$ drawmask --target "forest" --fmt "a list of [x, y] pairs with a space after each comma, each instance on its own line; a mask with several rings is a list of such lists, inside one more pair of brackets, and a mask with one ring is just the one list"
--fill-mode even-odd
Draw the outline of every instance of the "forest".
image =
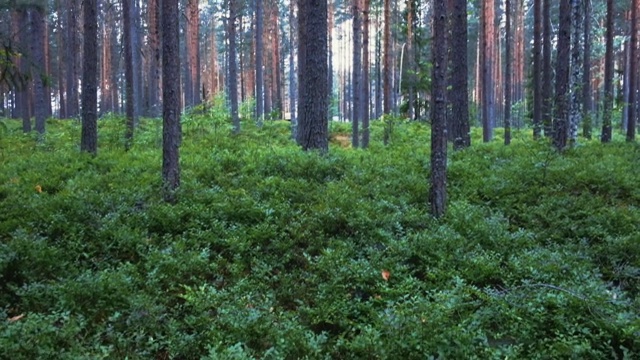
[[634, 359], [640, 357], [640, 147], [635, 138], [640, 105], [639, 0], [1, 0], [0, 5], [0, 359]]

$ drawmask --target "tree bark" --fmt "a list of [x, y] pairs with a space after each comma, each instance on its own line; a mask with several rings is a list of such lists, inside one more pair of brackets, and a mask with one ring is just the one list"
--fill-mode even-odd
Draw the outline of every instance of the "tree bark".
[[318, 150], [322, 152], [328, 152], [328, 109], [327, 76], [328, 72], [327, 55], [327, 0], [298, 0], [299, 41], [298, 56], [299, 77], [298, 81], [299, 87], [299, 124], [297, 140], [299, 145], [305, 150]]
[[391, 0], [384, 0], [384, 52], [383, 95], [383, 113], [388, 116], [392, 111], [392, 62], [391, 31], [391, 5], [390, 7]]
[[148, 114], [153, 117], [159, 116], [161, 112], [160, 101], [161, 54], [160, 39], [160, 27], [159, 0], [149, 0], [148, 5], [148, 25], [149, 29], [148, 46], [149, 53], [148, 56], [149, 65], [148, 84]]
[[591, 91], [591, 20], [591, 0], [585, 0], [585, 11], [583, 27], [583, 42], [584, 46], [583, 61], [582, 95], [583, 124], [583, 136], [588, 139], [592, 139], [592, 111], [593, 111]]
[[635, 141], [636, 133], [637, 115], [638, 115], [636, 111], [638, 95], [636, 94], [637, 88], [637, 70], [638, 38], [638, 18], [638, 7], [640, 4], [639, 0], [631, 0], [631, 20], [630, 27], [631, 31], [630, 42], [630, 70], [629, 93], [628, 114], [626, 139], [629, 143]]
[[352, 133], [352, 147], [357, 148], [360, 146], [359, 141], [360, 138], [359, 129], [360, 122], [362, 118], [363, 109], [362, 98], [362, 63], [361, 58], [362, 52], [361, 33], [362, 35], [361, 16], [361, 11], [360, 0], [352, 0], [353, 30], [353, 66], [352, 64], [353, 104]]
[[132, 14], [132, 0], [123, 0], [123, 20], [124, 34], [123, 34], [125, 66], [125, 102], [126, 120], [125, 143], [125, 149], [129, 150], [133, 144], [134, 130], [136, 121], [135, 118], [134, 91], [133, 50], [132, 37], [133, 39], [132, 28]]
[[237, 1], [238, 0], [228, 0], [229, 8], [228, 31], [228, 41], [229, 45], [228, 58], [229, 76], [228, 81], [232, 120], [234, 128], [233, 132], [237, 135], [240, 131], [240, 121], [238, 111], [238, 85], [236, 60], [237, 56], [236, 33]]
[[83, 31], [84, 41], [83, 39], [84, 53], [82, 79], [82, 119], [81, 142], [81, 151], [87, 152], [94, 155], [97, 155], [97, 90], [98, 56], [98, 45], [97, 14], [98, 9], [96, 0], [84, 0], [83, 9]]
[[362, 91], [363, 97], [362, 99], [364, 110], [362, 114], [362, 137], [361, 148], [367, 148], [369, 144], [370, 138], [370, 81], [369, 70], [370, 66], [369, 45], [369, 32], [370, 20], [369, 16], [370, 12], [370, 0], [363, 0], [363, 40], [362, 44], [363, 50], [362, 73]]
[[495, 110], [495, 102], [493, 65], [495, 60], [493, 57], [493, 49], [495, 13], [495, 5], [493, 0], [483, 0], [482, 8], [483, 12], [482, 25], [482, 53], [481, 57], [482, 63], [482, 112], [483, 142], [489, 142], [493, 139], [493, 134]]
[[434, 0], [433, 52], [432, 89], [432, 106], [431, 121], [432, 125], [431, 140], [431, 179], [430, 196], [431, 212], [434, 217], [441, 217], [446, 213], [447, 199], [447, 177], [446, 173], [447, 163], [446, 107], [447, 65], [446, 57], [447, 53], [446, 24], [446, 11], [445, 0]]
[[451, 120], [453, 123], [450, 127], [453, 132], [452, 136], [455, 150], [462, 149], [471, 145], [469, 117], [468, 80], [468, 60], [467, 37], [468, 33], [467, 26], [467, 5], [466, 0], [454, 0], [452, 19], [452, 30], [450, 43], [451, 61], [451, 86], [452, 84], [451, 99], [452, 115]]
[[607, 7], [606, 20], [605, 61], [604, 84], [603, 122], [602, 128], [601, 139], [602, 143], [607, 143], [611, 141], [612, 137], [612, 119], [613, 97], [613, 82], [614, 64], [613, 60], [614, 20], [614, 11], [613, 0], [607, 0]]
[[570, 59], [571, 39], [571, 5], [570, 0], [560, 0], [560, 12], [558, 38], [558, 43], [556, 71], [555, 106], [555, 111], [553, 124], [554, 132], [554, 145], [558, 151], [564, 150], [567, 145], [568, 134], [569, 96]]
[[543, 81], [543, 85], [542, 92], [543, 96], [542, 111], [544, 134], [548, 137], [553, 137], [553, 107], [554, 103], [553, 96], [553, 71], [551, 62], [552, 52], [551, 39], [553, 35], [552, 33], [550, 9], [551, 9], [551, 0], [543, 0], [543, 13], [542, 17], [543, 25], [543, 67], [542, 71]]
[[172, 203], [176, 201], [176, 190], [180, 184], [179, 148], [181, 135], [180, 124], [180, 74], [179, 25], [178, 0], [162, 0], [162, 49], [163, 53], [162, 60], [163, 104], [163, 159], [162, 170], [164, 197], [166, 201]]
[[199, 7], [198, 9], [199, 1], [197, 0], [187, 0], [186, 19], [186, 35], [187, 39], [186, 43], [187, 57], [187, 79], [185, 89], [185, 106], [194, 106], [200, 103], [199, 88], [200, 88], [199, 63]]
[[542, 11], [541, 0], [534, 0], [534, 23], [533, 46], [533, 90], [534, 94], [533, 115], [533, 135], [534, 139], [539, 139], [541, 134], [542, 118], [542, 107], [543, 101], [542, 84], [543, 82], [540, 75], [542, 70]]
[[508, 146], [511, 142], [511, 97], [512, 93], [511, 80], [512, 48], [511, 16], [512, 15], [511, 0], [505, 0], [505, 12], [506, 16], [505, 23], [505, 62], [504, 85], [504, 144]]
[[263, 87], [264, 83], [263, 68], [263, 27], [264, 29], [263, 22], [264, 17], [263, 4], [262, 0], [256, 0], [256, 10], [255, 14], [256, 18], [256, 32], [255, 36], [256, 48], [255, 58], [256, 88], [256, 116], [258, 125], [261, 126], [264, 118], [264, 91]]
[[45, 81], [48, 75], [46, 71], [44, 35], [44, 15], [45, 9], [38, 6], [34, 6], [29, 9], [31, 36], [30, 40], [31, 46], [31, 55], [34, 68], [32, 73], [33, 77], [34, 105], [35, 129], [41, 136], [45, 131], [45, 125], [47, 113], [47, 101], [50, 101], [50, 96], [45, 90]]
[[67, 26], [65, 46], [66, 44], [66, 75], [67, 107], [66, 105], [68, 117], [76, 117], [79, 113], [78, 82], [78, 69], [77, 69], [79, 49], [78, 50], [77, 29], [77, 11], [78, 5], [77, 0], [68, 0], [67, 11], [67, 19], [66, 24]]
[[570, 89], [571, 95], [569, 127], [569, 143], [573, 146], [577, 141], [578, 133], [578, 129], [582, 119], [582, 73], [583, 58], [581, 41], [583, 20], [582, 0], [572, 0], [572, 28], [571, 67]]

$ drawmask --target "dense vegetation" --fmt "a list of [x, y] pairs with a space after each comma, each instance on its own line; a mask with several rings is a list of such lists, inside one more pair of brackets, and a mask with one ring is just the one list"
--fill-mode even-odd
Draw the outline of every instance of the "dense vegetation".
[[397, 122], [388, 148], [381, 145], [382, 127], [374, 123], [370, 150], [343, 148], [349, 125], [332, 123], [330, 154], [303, 153], [289, 138], [288, 122], [266, 122], [261, 129], [243, 123], [243, 133], [233, 136], [223, 117], [191, 116], [185, 118], [182, 151], [182, 184], [177, 205], [163, 203], [161, 191], [161, 132], [159, 120], [142, 120], [131, 151], [124, 152], [124, 120], [113, 116], [100, 121], [98, 157], [79, 153], [80, 124], [74, 121], [49, 121], [45, 138], [22, 134], [18, 124], [6, 120], [0, 130], [0, 358], [7, 359], [229, 359], [482, 358], [545, 358], [618, 359], [640, 357], [640, 196], [637, 173], [640, 164], [640, 146], [619, 140], [609, 144], [586, 142], [560, 155], [546, 141], [532, 142], [530, 133], [516, 133], [512, 146], [480, 143], [476, 132], [472, 148], [450, 154], [449, 178], [450, 200], [448, 215], [437, 221], [428, 215], [429, 130], [426, 124]]

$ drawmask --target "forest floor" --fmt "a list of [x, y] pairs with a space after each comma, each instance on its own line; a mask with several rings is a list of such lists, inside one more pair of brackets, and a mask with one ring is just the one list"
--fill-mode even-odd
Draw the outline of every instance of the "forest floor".
[[161, 121], [146, 119], [137, 127], [132, 151], [124, 151], [124, 120], [110, 116], [99, 122], [99, 152], [95, 158], [79, 152], [80, 126], [77, 121], [48, 121], [46, 136], [38, 143], [35, 135], [23, 135], [17, 122], [5, 120], [0, 132], [0, 359], [446, 359], [619, 359], [640, 357], [640, 146], [617, 138], [610, 145], [581, 139], [576, 147], [559, 154], [544, 140], [533, 142], [529, 131], [516, 131], [512, 146], [502, 146], [499, 130], [495, 141], [484, 145], [476, 128], [471, 149], [449, 153], [449, 205], [446, 217], [435, 220], [428, 213], [429, 124], [396, 121], [388, 147], [382, 145], [382, 124], [373, 122], [371, 148], [351, 150], [349, 124], [333, 123], [330, 152], [326, 155], [302, 152], [290, 139], [288, 122], [266, 122], [261, 129], [244, 121], [241, 135], [231, 136], [228, 124], [210, 117], [185, 118], [181, 153], [182, 183], [175, 206], [161, 201]]

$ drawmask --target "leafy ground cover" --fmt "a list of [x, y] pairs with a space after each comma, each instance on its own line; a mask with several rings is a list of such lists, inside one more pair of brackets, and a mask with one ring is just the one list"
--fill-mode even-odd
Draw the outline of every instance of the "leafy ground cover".
[[546, 143], [529, 141], [530, 133], [517, 134], [513, 145], [481, 144], [476, 132], [473, 148], [451, 154], [449, 172], [450, 206], [445, 219], [435, 220], [428, 215], [429, 133], [427, 124], [396, 122], [389, 147], [382, 146], [382, 125], [374, 123], [372, 147], [365, 151], [348, 149], [348, 125], [332, 124], [332, 148], [327, 156], [301, 152], [290, 140], [287, 122], [267, 122], [259, 129], [244, 123], [241, 135], [231, 136], [224, 117], [193, 116], [185, 118], [182, 157], [183, 176], [178, 205], [164, 204], [160, 195], [161, 133], [159, 120], [142, 120], [132, 152], [123, 151], [123, 119], [108, 117], [100, 121], [99, 155], [95, 158], [78, 153], [79, 123], [72, 121], [50, 121], [44, 141], [20, 133], [18, 125], [5, 120], [0, 139], [0, 358], [13, 359], [399, 359], [558, 359], [628, 359], [640, 357], [640, 191], [637, 173], [640, 163], [640, 146], [619, 141], [606, 145], [585, 141], [560, 156]]

